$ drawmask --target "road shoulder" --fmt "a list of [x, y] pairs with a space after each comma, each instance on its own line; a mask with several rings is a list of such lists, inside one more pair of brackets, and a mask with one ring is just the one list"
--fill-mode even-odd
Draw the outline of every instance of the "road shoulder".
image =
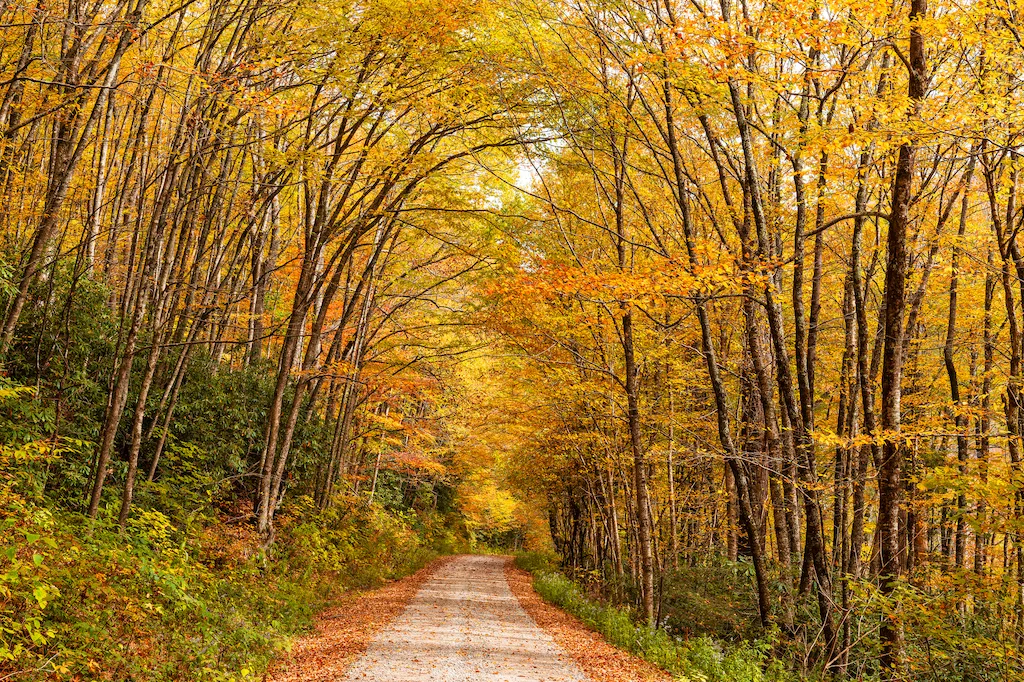
[[452, 558], [443, 556], [411, 575], [373, 590], [347, 593], [338, 600], [337, 604], [326, 610], [317, 617], [315, 631], [297, 640], [288, 655], [275, 665], [264, 679], [269, 682], [335, 682], [343, 677], [347, 668], [366, 650], [374, 636], [398, 616], [432, 574]]

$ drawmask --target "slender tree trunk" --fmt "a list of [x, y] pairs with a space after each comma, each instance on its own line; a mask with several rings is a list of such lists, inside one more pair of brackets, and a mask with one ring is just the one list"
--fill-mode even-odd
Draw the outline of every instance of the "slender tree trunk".
[[[969, 188], [974, 168], [975, 156], [973, 152], [964, 179], [965, 190], [962, 200], [957, 240], [954, 246], [951, 258], [951, 273], [946, 336], [943, 351], [943, 358], [950, 386], [950, 393], [956, 436], [958, 467], [961, 480], [966, 478], [966, 469], [968, 458], [968, 419], [962, 403], [956, 366], [954, 358], [954, 347], [957, 324], [957, 303], [958, 297], [960, 249], [966, 232], [970, 195]], [[959, 569], [964, 567], [966, 551], [967, 502], [965, 493], [962, 486], [957, 495], [957, 508], [955, 546], [955, 564]]]
[[678, 536], [675, 476], [674, 450], [675, 442], [674, 407], [674, 398], [671, 386], [669, 386], [669, 441], [667, 455], [667, 471], [669, 490], [669, 526], [671, 537], [672, 567], [678, 570], [679, 549]]
[[[885, 435], [878, 471], [879, 507], [877, 526], [880, 555], [880, 583], [882, 594], [889, 599], [894, 594], [900, 576], [899, 547], [900, 532], [899, 522], [903, 493], [902, 472], [905, 458], [899, 437], [901, 422], [901, 386], [903, 363], [905, 292], [908, 264], [906, 245], [912, 187], [915, 169], [916, 141], [907, 141], [900, 145], [892, 190], [892, 205], [887, 242], [887, 261], [884, 296], [885, 300], [884, 341], [882, 364], [882, 404], [881, 427]], [[918, 22], [924, 18], [927, 11], [927, 0], [911, 0], [910, 12], [909, 96], [916, 112], [924, 98], [928, 78], [923, 36]], [[897, 605], [892, 605], [892, 611], [883, 618], [880, 633], [881, 650], [880, 662], [885, 678], [895, 680], [902, 679], [904, 663], [904, 632]]]

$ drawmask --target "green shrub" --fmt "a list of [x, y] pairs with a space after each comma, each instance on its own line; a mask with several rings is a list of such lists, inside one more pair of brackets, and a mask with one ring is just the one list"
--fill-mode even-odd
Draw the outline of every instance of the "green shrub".
[[78, 514], [46, 511], [27, 503], [16, 518], [10, 504], [0, 517], [0, 677], [14, 671], [36, 670], [17, 679], [68, 679], [222, 681], [256, 679], [272, 659], [287, 647], [291, 637], [308, 629], [316, 613], [347, 588], [370, 586], [414, 571], [435, 555], [411, 529], [408, 520], [371, 508], [339, 521], [336, 511], [301, 519], [297, 517], [279, 533], [280, 548], [265, 562], [252, 529], [211, 521], [184, 531], [158, 510], [137, 509], [123, 535], [109, 520], [90, 521]]
[[303, 570], [313, 567], [331, 574], [335, 582], [352, 587], [373, 587], [384, 581], [412, 573], [438, 555], [432, 546], [424, 542], [422, 535], [415, 529], [414, 514], [389, 511], [360, 499], [343, 500], [326, 510], [317, 510], [309, 497], [303, 497], [290, 504], [278, 520], [281, 536], [277, 550], [282, 560], [295, 569]]
[[536, 573], [540, 571], [554, 571], [558, 564], [558, 557], [554, 554], [542, 552], [524, 552], [516, 555], [515, 562], [518, 567], [531, 573]]
[[752, 564], [748, 561], [728, 561], [723, 558], [716, 558], [703, 565], [692, 566], [664, 572], [660, 586], [662, 619], [668, 631], [679, 636], [708, 635], [716, 639], [735, 641], [758, 638], [761, 634], [759, 617], [756, 607], [757, 601]]
[[236, 561], [216, 569], [194, 558], [206, 554], [197, 542], [181, 537], [161, 512], [140, 510], [124, 535], [106, 521], [93, 522], [71, 513], [19, 518], [6, 516], [0, 545], [1, 603], [0, 673], [31, 670], [18, 679], [201, 680], [249, 680], [283, 649], [290, 635], [307, 628], [316, 609], [326, 603], [312, 584], [301, 584], [275, 568], [263, 570], [256, 559]]

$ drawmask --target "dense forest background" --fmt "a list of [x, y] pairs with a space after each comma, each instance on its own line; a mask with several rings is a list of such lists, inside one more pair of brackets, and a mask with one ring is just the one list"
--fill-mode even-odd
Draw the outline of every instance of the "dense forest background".
[[752, 679], [1014, 680], [1024, 675], [1024, 256], [1021, 251], [1024, 24], [1017, 1], [801, 0], [782, 4], [726, 0], [72, 0], [59, 4], [16, 1], [0, 6], [0, 679], [252, 679], [334, 591], [405, 574], [438, 553], [484, 550], [550, 552], [591, 597], [629, 608], [635, 622], [679, 639], [705, 638], [709, 657], [756, 651]]

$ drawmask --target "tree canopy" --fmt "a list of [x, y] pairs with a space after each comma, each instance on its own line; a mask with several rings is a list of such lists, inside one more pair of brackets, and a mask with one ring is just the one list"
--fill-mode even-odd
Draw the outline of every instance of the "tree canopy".
[[[15, 2], [0, 6], [0, 521], [38, 539], [39, 512], [126, 536], [144, 526], [195, 538], [197, 517], [246, 527], [263, 558], [283, 555], [308, 526], [328, 535], [357, 510], [385, 510], [425, 544], [555, 551], [569, 576], [672, 635], [763, 641], [781, 674], [879, 679], [1008, 680], [1024, 675], [1024, 258], [1021, 254], [1024, 24], [1017, 0], [796, 1], [781, 4], [746, 0], [264, 0], [71, 0], [63, 5]], [[0, 670], [52, 665], [48, 583], [29, 543], [18, 540], [0, 558], [11, 570], [0, 589]]]

